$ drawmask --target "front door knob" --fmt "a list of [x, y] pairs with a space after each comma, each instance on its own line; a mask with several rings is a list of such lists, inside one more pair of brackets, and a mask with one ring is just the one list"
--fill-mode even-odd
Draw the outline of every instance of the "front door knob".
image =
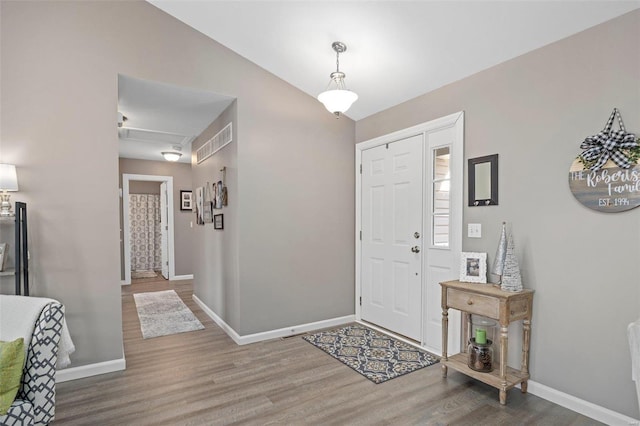
[[420, 252], [420, 248], [419, 246], [415, 246], [411, 248], [411, 251], [414, 253], [418, 253]]

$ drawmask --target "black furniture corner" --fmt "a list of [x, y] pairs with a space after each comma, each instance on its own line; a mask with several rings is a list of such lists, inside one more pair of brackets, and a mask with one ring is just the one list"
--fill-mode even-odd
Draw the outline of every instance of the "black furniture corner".
[[15, 202], [15, 239], [14, 243], [15, 249], [15, 294], [29, 296], [29, 274], [28, 270], [29, 264], [28, 252], [27, 223], [27, 205], [23, 202]]

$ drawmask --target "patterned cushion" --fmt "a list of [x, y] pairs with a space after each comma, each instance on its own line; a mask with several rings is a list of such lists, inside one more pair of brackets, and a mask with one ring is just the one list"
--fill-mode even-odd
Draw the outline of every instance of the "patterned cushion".
[[43, 310], [35, 326], [32, 338], [27, 354], [26, 363], [22, 379], [22, 383], [16, 399], [6, 416], [0, 416], [0, 425], [47, 425], [53, 420], [55, 412], [55, 378], [58, 347], [60, 339], [64, 314], [62, 305], [58, 303], [49, 303]]
[[22, 400], [16, 400], [9, 409], [6, 415], [0, 417], [0, 425], [7, 426], [30, 426], [35, 424], [33, 405], [30, 402]]

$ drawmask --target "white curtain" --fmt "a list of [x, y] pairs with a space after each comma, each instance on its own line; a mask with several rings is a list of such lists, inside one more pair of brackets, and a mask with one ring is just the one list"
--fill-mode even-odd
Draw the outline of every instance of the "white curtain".
[[160, 216], [160, 196], [153, 194], [130, 194], [129, 213], [130, 222], [131, 262], [131, 271], [146, 271], [161, 270], [161, 239]]

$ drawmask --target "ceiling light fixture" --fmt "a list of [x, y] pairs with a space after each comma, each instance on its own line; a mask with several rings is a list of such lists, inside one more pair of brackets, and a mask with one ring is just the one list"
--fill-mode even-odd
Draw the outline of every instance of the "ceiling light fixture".
[[164, 159], [171, 162], [175, 162], [179, 160], [183, 154], [180, 152], [182, 148], [179, 146], [174, 146], [172, 147], [174, 151], [165, 151], [161, 153], [163, 155]]
[[346, 75], [339, 70], [339, 54], [347, 51], [347, 46], [341, 42], [337, 41], [331, 44], [333, 49], [336, 53], [336, 71], [330, 74], [331, 79], [327, 87], [327, 90], [319, 94], [317, 99], [322, 102], [327, 110], [339, 117], [341, 113], [345, 113], [358, 98], [357, 94], [347, 89], [344, 80]]

